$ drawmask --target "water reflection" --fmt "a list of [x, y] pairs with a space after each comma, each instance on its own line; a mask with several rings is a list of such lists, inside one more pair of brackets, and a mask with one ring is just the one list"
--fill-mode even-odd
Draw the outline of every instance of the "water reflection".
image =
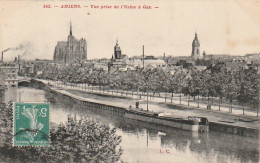
[[211, 162], [259, 162], [259, 143], [257, 139], [243, 137], [215, 132], [200, 134], [188, 131], [153, 125], [143, 122], [139, 122], [132, 120], [126, 119], [120, 116], [111, 114], [109, 112], [97, 110], [93, 108], [87, 108], [83, 106], [75, 105], [71, 102], [63, 99], [56, 95], [47, 91], [31, 88], [22, 87], [17, 90], [15, 97], [22, 101], [41, 102], [48, 100], [51, 102], [51, 122], [58, 124], [58, 123], [66, 121], [68, 114], [75, 114], [79, 117], [84, 116], [89, 116], [117, 128], [117, 134], [123, 137], [121, 145], [124, 150], [122, 157], [123, 161], [134, 162]]

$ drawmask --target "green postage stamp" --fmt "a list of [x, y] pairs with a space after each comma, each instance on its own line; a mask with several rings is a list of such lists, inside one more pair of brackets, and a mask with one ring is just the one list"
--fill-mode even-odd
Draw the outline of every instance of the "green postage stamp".
[[13, 104], [13, 129], [14, 135], [13, 142], [13, 146], [48, 146], [50, 142], [49, 137], [49, 103], [18, 103], [18, 102]]

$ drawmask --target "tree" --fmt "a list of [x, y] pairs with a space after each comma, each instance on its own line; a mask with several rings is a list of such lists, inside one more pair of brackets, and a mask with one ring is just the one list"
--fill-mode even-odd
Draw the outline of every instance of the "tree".
[[161, 68], [157, 68], [153, 70], [153, 72], [150, 77], [149, 83], [150, 89], [153, 93], [154, 96], [156, 94], [154, 93], [159, 93], [161, 91], [165, 90], [165, 92], [167, 92], [167, 88], [168, 88], [166, 83], [168, 76], [167, 72]]
[[201, 88], [201, 95], [205, 97], [208, 97], [208, 107], [210, 107], [210, 97], [212, 97], [216, 96], [215, 86], [216, 84], [216, 78], [211, 72], [206, 70], [201, 73], [200, 72], [201, 86], [200, 84]]
[[169, 71], [168, 70], [166, 77], [167, 75], [165, 82], [164, 82], [165, 84], [163, 86], [167, 87], [171, 93], [171, 102], [172, 104], [173, 96], [173, 95], [175, 91], [177, 86], [176, 86], [177, 84], [176, 79], [174, 74], [173, 74]]
[[190, 95], [194, 97], [194, 101], [195, 100], [195, 96], [198, 96], [198, 108], [199, 106], [199, 97], [201, 89], [201, 81], [200, 77], [199, 72], [193, 71], [191, 74], [191, 78], [188, 79], [188, 87]]
[[[245, 70], [244, 79], [245, 81], [243, 83], [243, 94], [240, 95], [243, 96], [239, 98], [239, 101], [242, 102], [244, 101], [248, 103], [248, 104], [252, 104], [254, 105], [254, 109], [257, 111], [257, 115], [258, 117], [259, 107], [259, 98], [260, 90], [259, 86], [260, 80], [260, 74], [256, 72], [258, 70], [252, 67], [246, 71]], [[242, 98], [243, 97], [245, 98]]]
[[154, 69], [155, 70], [149, 69], [144, 69], [142, 72], [142, 76], [144, 83], [145, 90], [147, 94], [147, 112], [148, 110], [148, 93], [149, 91], [152, 87], [152, 82], [151, 82], [153, 78], [153, 75], [156, 70]]
[[222, 70], [220, 71], [216, 73], [217, 72], [212, 72], [212, 75], [214, 79], [215, 83], [214, 82], [214, 87], [216, 94], [219, 98], [219, 112], [220, 110], [220, 105], [222, 101], [224, 95], [225, 89], [224, 91], [227, 77], [225, 71]]
[[244, 69], [240, 69], [239, 74], [240, 72], [240, 88], [237, 99], [240, 104], [242, 104], [243, 108], [243, 114], [245, 113], [244, 108], [244, 104], [248, 102], [249, 101], [250, 101], [248, 94], [247, 96], [247, 91], [250, 85], [250, 84], [247, 78], [247, 74], [245, 74], [245, 70]]
[[231, 70], [228, 74], [227, 73], [226, 80], [224, 87], [225, 92], [224, 95], [225, 93], [225, 98], [229, 100], [230, 104], [230, 112], [232, 112], [232, 108], [233, 100], [237, 99], [239, 90], [240, 90], [240, 85], [238, 83], [238, 78], [236, 72], [232, 71]]

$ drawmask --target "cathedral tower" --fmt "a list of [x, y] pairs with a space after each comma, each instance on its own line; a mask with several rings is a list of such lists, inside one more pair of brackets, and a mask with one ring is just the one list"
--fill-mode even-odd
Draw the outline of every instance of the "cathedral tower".
[[195, 37], [192, 43], [192, 50], [191, 57], [198, 58], [200, 57], [200, 43], [197, 36], [197, 33], [195, 33]]
[[68, 54], [67, 52], [66, 60], [71, 60], [73, 57], [73, 50], [74, 36], [72, 34], [72, 26], [70, 21], [70, 33], [68, 37]]
[[72, 26], [70, 21], [70, 36], [72, 36]]

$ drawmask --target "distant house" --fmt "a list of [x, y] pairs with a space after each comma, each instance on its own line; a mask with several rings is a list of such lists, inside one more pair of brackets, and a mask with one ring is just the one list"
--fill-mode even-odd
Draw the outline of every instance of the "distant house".
[[235, 58], [231, 61], [234, 62], [245, 62], [246, 64], [247, 60], [243, 57], [239, 57]]
[[213, 72], [218, 72], [222, 70], [225, 70], [226, 72], [237, 71], [241, 69], [242, 68], [247, 69], [248, 67], [246, 63], [244, 62], [220, 62], [218, 63], [214, 66], [211, 68], [212, 73]]
[[205, 66], [194, 66], [195, 70], [199, 71], [203, 71], [207, 69], [207, 67]]
[[144, 63], [143, 60], [139, 60], [129, 61], [128, 64], [129, 65], [136, 68], [143, 68], [143, 64], [145, 69], [147, 67], [153, 68], [162, 67], [163, 67], [167, 66], [166, 62], [164, 60], [158, 59], [144, 59]]
[[260, 53], [254, 53], [252, 54], [246, 54], [245, 57], [252, 58], [256, 58], [260, 59]]
[[82, 65], [82, 67], [93, 68], [94, 66], [94, 62], [84, 62]]
[[[44, 60], [36, 59], [34, 61], [24, 62], [19, 62], [19, 71], [18, 73], [22, 75], [25, 75], [25, 71], [26, 72], [28, 76], [33, 76], [33, 75], [42, 73], [43, 69], [45, 69], [45, 67], [52, 63], [52, 60], [50, 60], [42, 59]], [[58, 65], [63, 65], [61, 64], [55, 64]], [[28, 70], [25, 70], [26, 69]]]
[[131, 71], [135, 71], [136, 69], [135, 68], [130, 66], [125, 66], [127, 67], [122, 67], [117, 70], [119, 71], [123, 71], [124, 72]]
[[128, 60], [128, 56], [124, 54], [122, 56], [121, 54], [121, 59], [125, 61]]
[[106, 63], [110, 62], [110, 59], [104, 58], [96, 60], [98, 62]]
[[157, 59], [153, 56], [147, 56], [143, 59], [148, 60], [154, 60]]
[[132, 56], [134, 57], [130, 57], [129, 60], [140, 60], [144, 57], [142, 56]]
[[19, 73], [20, 75], [29, 76], [33, 76], [35, 73], [36, 68], [34, 64], [30, 63], [26, 63], [22, 65], [21, 64]]
[[229, 54], [208, 54], [203, 58], [205, 59], [209, 58], [207, 59], [217, 59], [222, 58], [220, 59], [234, 58], [234, 56], [232, 56]]
[[248, 69], [252, 69], [256, 70], [257, 73], [260, 74], [260, 65], [256, 64], [250, 64], [249, 66], [248, 64]]
[[226, 62], [225, 64], [227, 68], [228, 71], [233, 71], [231, 70], [235, 71], [239, 70], [241, 68], [248, 68], [247, 64], [244, 62]]
[[179, 60], [176, 65], [179, 66], [183, 66], [185, 68], [195, 65], [195, 59], [190, 57], [188, 58], [187, 58], [184, 60]]
[[182, 70], [182, 66], [170, 66], [166, 69], [171, 73], [169, 74], [173, 75], [177, 72]]
[[97, 63], [93, 63], [93, 68], [101, 70], [108, 71], [108, 63], [103, 63], [95, 62]]
[[166, 61], [169, 66], [175, 66], [176, 65], [178, 61], [174, 58], [168, 58]]

